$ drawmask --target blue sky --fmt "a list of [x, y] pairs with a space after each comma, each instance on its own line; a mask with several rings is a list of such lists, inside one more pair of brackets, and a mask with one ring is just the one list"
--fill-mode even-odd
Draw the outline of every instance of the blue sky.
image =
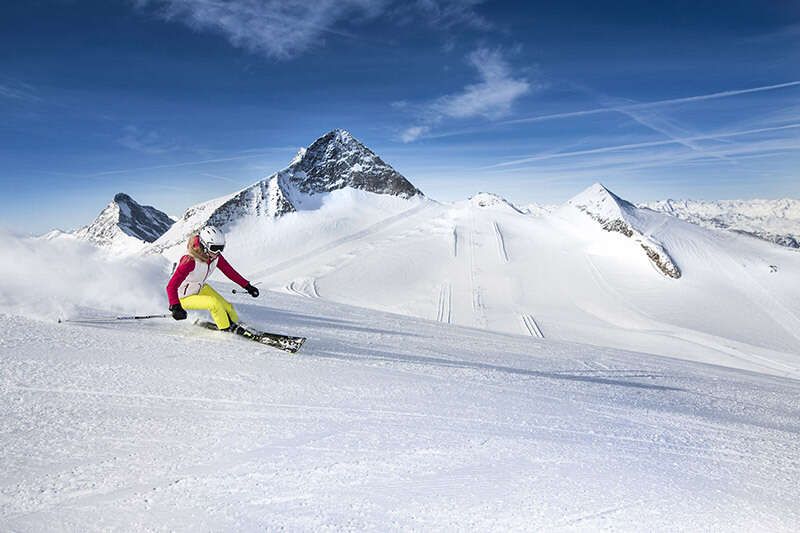
[[54, 227], [70, 229], [90, 221], [117, 191], [176, 215], [194, 203], [237, 190], [285, 166], [297, 150], [332, 128], [345, 127], [434, 199], [463, 199], [479, 191], [496, 192], [519, 204], [562, 202], [597, 180], [632, 202], [670, 197], [706, 199], [800, 196], [800, 3], [781, 1], [611, 1], [508, 2], [441, 0], [282, 0], [13, 0], [0, 8], [0, 226], [18, 232], [42, 232]]

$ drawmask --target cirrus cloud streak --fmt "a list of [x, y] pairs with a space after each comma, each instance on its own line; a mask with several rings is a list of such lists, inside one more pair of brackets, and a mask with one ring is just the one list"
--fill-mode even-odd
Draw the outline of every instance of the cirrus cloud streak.
[[417, 107], [416, 111], [420, 118], [418, 123], [405, 129], [400, 136], [402, 142], [411, 142], [427, 134], [433, 126], [447, 119], [462, 119], [480, 117], [496, 120], [508, 115], [515, 101], [532, 90], [536, 86], [524, 78], [515, 76], [512, 72], [511, 67], [499, 49], [479, 48], [467, 56], [468, 63], [477, 70], [480, 81], [466, 86], [459, 92], [442, 96], [429, 103]]

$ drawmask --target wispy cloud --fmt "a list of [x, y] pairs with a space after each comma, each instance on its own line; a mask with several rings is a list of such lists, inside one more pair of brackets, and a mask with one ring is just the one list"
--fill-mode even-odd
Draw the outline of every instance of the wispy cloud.
[[466, 86], [459, 92], [442, 96], [432, 102], [417, 107], [416, 111], [420, 116], [419, 123], [405, 129], [401, 134], [401, 141], [411, 142], [428, 133], [432, 127], [446, 119], [460, 119], [476, 117], [482, 117], [490, 119], [498, 119], [508, 115], [515, 101], [530, 91], [533, 85], [525, 78], [515, 77], [509, 64], [499, 49], [480, 48], [467, 55], [468, 63], [477, 70], [480, 81]]
[[223, 35], [234, 46], [275, 59], [284, 60], [293, 58], [324, 41], [325, 37], [335, 36], [353, 39], [358, 37], [349, 29], [383, 17], [398, 24], [408, 21], [421, 22], [440, 30], [457, 25], [466, 25], [478, 28], [490, 26], [473, 8], [483, 0], [418, 0], [412, 3], [395, 0], [200, 0], [131, 0], [140, 9], [155, 8], [155, 14], [165, 20], [180, 22], [198, 31], [206, 31]]
[[[736, 162], [736, 166], [722, 171], [719, 160], [697, 152], [687, 150], [678, 144], [639, 148], [622, 152], [606, 152], [562, 159], [540, 160], [527, 165], [503, 167], [482, 171], [495, 179], [502, 180], [512, 176], [523, 179], [528, 183], [533, 180], [540, 184], [549, 183], [562, 185], [571, 183], [577, 186], [588, 181], [625, 179], [634, 181], [639, 184], [661, 182], [672, 184], [678, 183], [695, 184], [710, 172], [714, 173], [715, 182], [728, 183], [741, 178], [752, 180], [754, 174], [772, 173], [783, 164], [791, 154], [797, 155], [800, 148], [800, 137], [785, 135], [778, 136], [772, 135], [765, 139], [752, 139], [720, 148], [719, 152], [728, 160]], [[750, 161], [758, 163], [752, 168], [748, 168]], [[779, 172], [773, 175], [776, 179], [780, 176]]]
[[616, 106], [608, 106], [576, 111], [532, 116], [504, 121], [500, 123], [505, 125], [537, 122], [616, 112], [633, 111], [715, 99], [725, 98], [742, 95], [800, 86], [800, 80], [783, 83], [742, 89], [729, 90], [699, 95]]
[[431, 26], [443, 29], [448, 29], [458, 25], [484, 30], [492, 29], [493, 25], [487, 19], [476, 12], [475, 8], [486, 0], [417, 0], [415, 1], [397, 2], [397, 7], [392, 9], [390, 14], [399, 24], [409, 24], [418, 23], [420, 15]]
[[0, 82], [0, 98], [26, 102], [38, 102], [42, 101], [42, 98], [38, 96], [34, 87], [26, 83], [15, 80], [4, 80]]
[[[628, 109], [623, 105], [615, 105], [611, 103], [610, 107], [644, 127], [654, 132], [658, 133], [695, 152], [710, 156], [710, 157], [725, 160], [727, 159], [724, 155], [704, 146], [699, 142], [690, 139], [697, 134], [680, 125], [674, 120], [665, 116], [657, 109], [650, 108], [640, 109]], [[720, 139], [709, 139], [712, 141], [720, 141]], [[721, 139], [725, 142], [729, 142], [728, 139]]]
[[643, 148], [681, 144], [706, 140], [722, 139], [780, 131], [800, 129], [800, 122], [781, 126], [760, 128], [745, 130], [712, 133], [682, 138], [672, 138], [663, 140], [621, 144], [573, 151], [538, 154], [518, 159], [511, 160], [486, 167], [493, 168], [513, 166], [532, 162], [598, 154], [638, 149]]
[[240, 184], [242, 180], [237, 180], [233, 178], [226, 176], [204, 172], [199, 174], [211, 178], [218, 180], [236, 184]]
[[151, 155], [155, 155], [162, 154], [174, 151], [178, 149], [177, 144], [171, 141], [165, 140], [158, 132], [150, 130], [145, 131], [136, 126], [130, 125], [124, 128], [124, 135], [117, 140], [117, 144], [132, 150]]
[[100, 177], [118, 174], [123, 174], [135, 172], [152, 170], [198, 166], [217, 163], [257, 158], [272, 154], [278, 151], [286, 151], [291, 149], [285, 147], [265, 149], [257, 152], [250, 150], [241, 155], [233, 155], [228, 157], [224, 157], [196, 160], [157, 165], [108, 170], [89, 174], [83, 176], [90, 178]]
[[[422, 127], [421, 130], [403, 131], [400, 137], [405, 143], [423, 136], [427, 139], [440, 139], [468, 135], [485, 132], [489, 128], [494, 128], [513, 125], [542, 122], [597, 115], [619, 113], [624, 114], [673, 106], [688, 103], [719, 99], [782, 89], [800, 87], [800, 80], [783, 83], [741, 89], [737, 89], [684, 97], [621, 105], [600, 107], [582, 110], [545, 114], [512, 119], [497, 120], [483, 124], [479, 127], [468, 127], [446, 131], [431, 131], [431, 127]], [[413, 107], [406, 100], [391, 104], [398, 109]], [[800, 117], [800, 111], [795, 114]]]
[[[527, 164], [491, 168], [491, 173], [504, 173], [528, 176], [535, 175], [574, 175], [595, 177], [607, 175], [615, 175], [620, 172], [657, 167], [672, 167], [696, 165], [720, 165], [719, 160], [700, 153], [686, 150], [676, 144], [651, 147], [643, 147], [617, 152], [611, 151], [588, 154], [579, 154], [586, 157], [574, 157], [559, 159], [540, 160]], [[800, 150], [800, 137], [782, 136], [775, 138], [752, 140], [727, 146], [719, 150], [727, 160], [742, 161], [780, 156]]]
[[408, 128], [401, 132], [400, 139], [405, 143], [410, 143], [424, 135], [431, 129], [427, 126], [413, 126]]

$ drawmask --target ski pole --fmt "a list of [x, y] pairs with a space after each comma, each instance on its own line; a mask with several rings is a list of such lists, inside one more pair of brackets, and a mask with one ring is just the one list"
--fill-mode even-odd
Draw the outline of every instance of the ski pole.
[[140, 315], [122, 316], [103, 318], [70, 319], [58, 319], [58, 323], [105, 323], [126, 320], [139, 320], [163, 318], [171, 318], [172, 314], [158, 314], [156, 315]]
[[[234, 289], [233, 288], [231, 292], [234, 294], [248, 294], [247, 290], [239, 289], [240, 290]], [[254, 286], [261, 284], [259, 283], [261, 282], [257, 282], [257, 283], [250, 284]]]

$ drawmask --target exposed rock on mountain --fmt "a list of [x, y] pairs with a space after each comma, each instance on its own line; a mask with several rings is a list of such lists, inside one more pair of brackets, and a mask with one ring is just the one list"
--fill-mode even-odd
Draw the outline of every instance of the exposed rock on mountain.
[[394, 195], [403, 198], [421, 196], [422, 192], [384, 161], [345, 130], [336, 129], [320, 137], [307, 148], [301, 148], [288, 167], [232, 195], [200, 204], [187, 210], [174, 228], [158, 242], [156, 248], [162, 249], [173, 245], [204, 225], [211, 224], [223, 228], [247, 217], [278, 217], [296, 211], [318, 208], [325, 193], [348, 187], [378, 194]]
[[318, 206], [318, 201], [309, 197], [339, 189], [349, 187], [379, 194], [386, 194], [408, 198], [423, 194], [405, 178], [345, 130], [336, 129], [315, 140], [308, 148], [301, 148], [288, 167], [236, 194], [216, 210], [209, 219], [208, 223], [223, 226], [249, 214], [276, 217], [294, 211]]
[[345, 130], [338, 129], [330, 132], [318, 139], [306, 149], [301, 151], [287, 170], [289, 171], [288, 181], [302, 193], [311, 194], [326, 192], [345, 187], [351, 187], [379, 194], [387, 194], [408, 198], [423, 194], [404, 177]]
[[113, 201], [106, 206], [92, 223], [74, 232], [75, 237], [100, 246], [122, 246], [155, 242], [160, 237], [173, 225], [174, 221], [166, 214], [151, 206], [142, 206], [125, 193], [119, 193], [114, 196]]
[[627, 201], [617, 196], [599, 183], [596, 183], [568, 201], [568, 205], [584, 213], [600, 224], [603, 229], [610, 232], [618, 232], [639, 243], [646, 255], [661, 272], [670, 277], [676, 279], [681, 277], [681, 272], [661, 243], [649, 234], [646, 228], [647, 224], [646, 217], [639, 208]]

